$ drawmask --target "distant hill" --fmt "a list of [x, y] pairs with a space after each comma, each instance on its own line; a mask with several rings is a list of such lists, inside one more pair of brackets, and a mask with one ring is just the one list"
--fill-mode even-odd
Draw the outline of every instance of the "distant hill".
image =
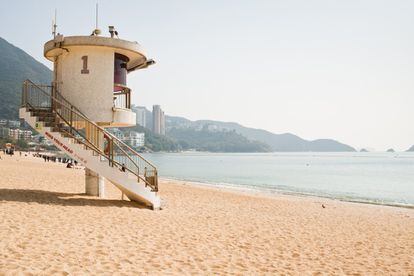
[[166, 136], [154, 134], [150, 129], [152, 124], [152, 113], [146, 109], [146, 124], [147, 128], [138, 125], [133, 127], [123, 128], [119, 129], [125, 133], [131, 131], [144, 132], [146, 137], [145, 142], [145, 147], [153, 151], [175, 151], [190, 150], [216, 152], [270, 152], [271, 148], [267, 144], [256, 141], [252, 141], [234, 131], [222, 131], [218, 132], [210, 131], [206, 128], [202, 129], [186, 128], [170, 128]]
[[271, 147], [264, 143], [250, 140], [233, 130], [227, 131], [212, 131], [207, 128], [209, 127], [205, 127], [200, 130], [191, 128], [172, 128], [168, 131], [167, 135], [175, 140], [179, 143], [183, 150], [195, 149], [200, 151], [219, 152], [271, 152]]
[[410, 147], [407, 151], [408, 152], [414, 152], [414, 145]]
[[225, 130], [229, 131], [233, 130], [250, 140], [262, 142], [270, 146], [272, 151], [285, 152], [306, 152], [310, 151], [317, 152], [348, 152], [357, 151], [352, 147], [331, 139], [320, 139], [309, 141], [289, 133], [281, 134], [275, 134], [265, 130], [245, 127], [237, 123], [231, 122], [224, 122], [205, 120], [191, 121], [181, 117], [166, 116], [166, 124], [168, 127], [167, 135], [170, 129], [190, 128], [197, 129], [201, 129], [207, 126], [209, 130], [216, 131]]
[[0, 110], [0, 118], [11, 119], [18, 119], [18, 108], [20, 104], [21, 98], [22, 82], [26, 79], [30, 79], [36, 83], [41, 83], [46, 84], [51, 82], [52, 74], [48, 68], [20, 49], [12, 45], [2, 38], [0, 38], [0, 97], [1, 101]]
[[391, 148], [386, 151], [388, 152], [395, 152], [395, 150]]

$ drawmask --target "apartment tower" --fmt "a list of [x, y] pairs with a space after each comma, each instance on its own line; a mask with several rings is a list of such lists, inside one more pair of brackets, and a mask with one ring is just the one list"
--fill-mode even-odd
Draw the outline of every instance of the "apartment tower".
[[155, 105], [154, 104], [152, 113], [153, 119], [153, 127], [152, 129], [155, 134], [165, 135], [165, 117], [164, 113], [159, 105]]

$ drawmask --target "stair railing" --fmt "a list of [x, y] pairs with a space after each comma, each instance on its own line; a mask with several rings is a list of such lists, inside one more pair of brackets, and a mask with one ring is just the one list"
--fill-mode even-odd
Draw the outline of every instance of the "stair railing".
[[[138, 182], [141, 180], [154, 191], [158, 191], [158, 176], [156, 167], [129, 146], [113, 135], [89, 119], [51, 86], [40, 86], [35, 84], [29, 80], [26, 80], [23, 85], [22, 102], [22, 107], [27, 107], [35, 111], [43, 110], [52, 112], [57, 115], [63, 123], [57, 124], [60, 131], [65, 133], [94, 152], [108, 161], [110, 166], [117, 167], [123, 171], [128, 171], [137, 176]], [[47, 88], [51, 92], [46, 91]]]

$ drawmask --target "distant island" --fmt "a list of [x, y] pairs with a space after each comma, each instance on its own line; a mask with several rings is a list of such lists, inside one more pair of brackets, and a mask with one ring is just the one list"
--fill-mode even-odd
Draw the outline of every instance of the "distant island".
[[367, 149], [363, 148], [359, 151], [362, 152], [369, 152]]
[[386, 151], [387, 152], [395, 152], [395, 150], [391, 148]]
[[414, 145], [410, 147], [407, 151], [408, 152], [414, 152]]
[[[120, 128], [121, 132], [136, 131], [145, 132], [145, 147], [140, 150], [159, 151], [175, 151], [188, 150], [218, 152], [352, 152], [357, 150], [350, 146], [331, 139], [306, 140], [291, 133], [275, 134], [265, 130], [245, 127], [235, 122], [225, 122], [206, 120], [191, 121], [182, 117], [166, 116], [167, 131], [165, 136], [153, 134], [150, 129], [139, 126], [127, 128]], [[4, 101], [0, 107], [0, 119], [18, 120], [18, 109], [20, 102], [22, 81], [29, 79], [37, 83], [51, 83], [52, 72], [44, 65], [20, 49], [0, 37], [0, 96]], [[151, 112], [147, 110], [147, 126], [151, 125]]]

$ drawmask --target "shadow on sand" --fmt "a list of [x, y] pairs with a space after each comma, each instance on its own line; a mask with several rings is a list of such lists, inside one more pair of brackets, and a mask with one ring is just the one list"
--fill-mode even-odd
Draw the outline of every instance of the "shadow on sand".
[[84, 194], [51, 192], [49, 191], [40, 190], [18, 189], [0, 189], [0, 204], [6, 202], [14, 202], [35, 203], [49, 205], [72, 206], [83, 206], [106, 207], [131, 207], [143, 209], [150, 209], [149, 207], [135, 202], [120, 200], [111, 200], [89, 197]]

